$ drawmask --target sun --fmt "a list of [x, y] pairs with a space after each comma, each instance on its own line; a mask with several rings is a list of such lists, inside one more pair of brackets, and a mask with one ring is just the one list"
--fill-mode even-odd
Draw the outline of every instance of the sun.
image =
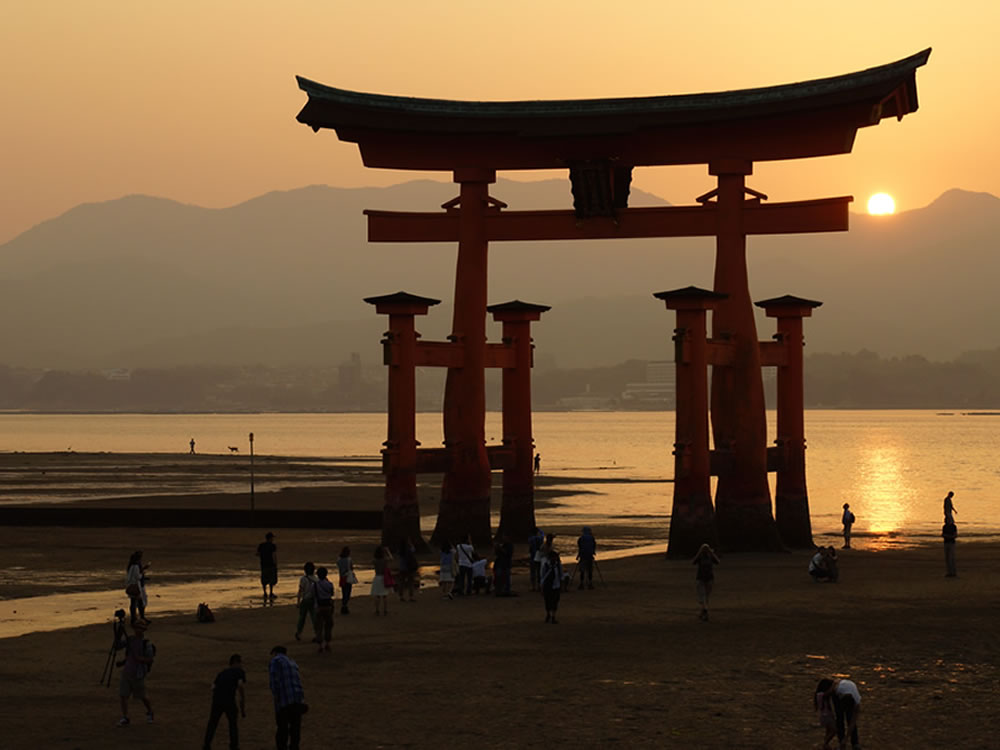
[[889, 194], [882, 192], [872, 195], [869, 199], [867, 205], [868, 213], [872, 215], [884, 215], [893, 214], [895, 210], [895, 201]]

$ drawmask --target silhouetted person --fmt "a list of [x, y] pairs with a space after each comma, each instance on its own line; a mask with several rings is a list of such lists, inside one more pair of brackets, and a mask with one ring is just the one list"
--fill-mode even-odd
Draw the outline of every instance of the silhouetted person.
[[229, 660], [229, 667], [219, 672], [215, 678], [213, 685], [211, 709], [203, 746], [204, 750], [210, 750], [215, 731], [222, 715], [227, 716], [229, 731], [229, 750], [239, 750], [237, 706], [241, 715], [245, 718], [245, 688], [246, 676], [241, 663], [240, 654], [233, 654]]
[[582, 535], [577, 539], [578, 552], [577, 557], [580, 576], [579, 589], [583, 589], [586, 581], [586, 587], [593, 590], [593, 570], [596, 553], [596, 540], [589, 526], [582, 527]]
[[144, 679], [153, 661], [153, 655], [144, 637], [148, 624], [146, 620], [140, 619], [131, 624], [135, 635], [125, 637], [125, 654], [119, 692], [122, 716], [118, 723], [118, 727], [126, 727], [131, 723], [128, 714], [128, 702], [130, 696], [140, 699], [146, 708], [147, 723], [153, 723], [153, 708], [146, 694]]
[[317, 628], [317, 636], [319, 640], [319, 652], [329, 651], [334, 624], [333, 618], [334, 596], [334, 586], [328, 577], [328, 569], [321, 566], [316, 572], [318, 580], [315, 585], [316, 596]]
[[709, 544], [703, 543], [691, 563], [697, 566], [696, 575], [696, 591], [700, 609], [699, 619], [703, 621], [709, 621], [709, 601], [714, 582], [714, 566], [721, 562]]
[[130, 601], [130, 622], [134, 624], [139, 619], [144, 619], [147, 602], [147, 595], [145, 589], [145, 571], [149, 568], [149, 563], [143, 563], [143, 550], [137, 550], [131, 555], [127, 565], [126, 586], [125, 591]]
[[541, 580], [541, 586], [546, 614], [545, 623], [557, 624], [556, 615], [560, 599], [563, 574], [561, 559], [556, 549], [548, 542], [546, 553], [542, 561], [540, 574]]
[[954, 493], [950, 490], [944, 499], [943, 504], [944, 516], [946, 523], [953, 523], [954, 521], [953, 514], [957, 513], [952, 500]]
[[843, 508], [844, 509], [842, 517], [844, 543], [843, 548], [846, 549], [851, 549], [851, 528], [855, 521], [855, 515], [849, 509], [849, 503], [844, 503]]
[[540, 453], [536, 453], [534, 457], [533, 466], [534, 464], [534, 471], [535, 475], [540, 474], [540, 470], [541, 460]]
[[532, 591], [539, 590], [539, 576], [541, 561], [541, 549], [544, 543], [545, 539], [544, 533], [538, 527], [534, 527], [533, 533], [528, 542], [530, 573], [530, 586]]
[[269, 663], [269, 685], [274, 700], [276, 723], [276, 750], [299, 750], [300, 746], [301, 716], [308, 710], [305, 704], [304, 695], [297, 664], [287, 656], [287, 649], [283, 646], [274, 646], [270, 653], [272, 658]]
[[946, 517], [945, 523], [942, 529], [946, 566], [946, 577], [956, 577], [957, 573], [955, 553], [957, 534], [957, 527], [954, 522]]
[[277, 571], [276, 546], [273, 542], [274, 534], [269, 531], [265, 536], [265, 541], [258, 545], [256, 554], [260, 559], [260, 566], [261, 570], [260, 579], [265, 599], [275, 599], [273, 588], [277, 581]]
[[190, 454], [195, 454], [195, 441], [192, 437], [189, 444], [190, 446]]
[[836, 679], [827, 691], [828, 695], [832, 696], [834, 707], [837, 732], [840, 748], [845, 748], [846, 737], [850, 735], [851, 745], [854, 750], [860, 750], [857, 725], [860, 712], [861, 697], [856, 684], [852, 680], [842, 679]]

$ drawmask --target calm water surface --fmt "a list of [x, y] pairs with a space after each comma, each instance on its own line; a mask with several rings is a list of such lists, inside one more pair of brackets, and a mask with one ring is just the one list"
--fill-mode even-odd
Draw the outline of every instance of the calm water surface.
[[[811, 411], [806, 413], [807, 469], [814, 534], [818, 543], [833, 543], [840, 530], [841, 505], [848, 501], [857, 516], [856, 547], [880, 549], [939, 541], [943, 495], [953, 489], [962, 539], [1000, 538], [1000, 465], [1000, 417], [924, 411]], [[42, 415], [0, 414], [0, 451], [48, 451], [186, 453], [192, 436], [200, 453], [228, 454], [229, 445], [248, 453], [248, 433], [255, 432], [255, 453], [296, 457], [354, 457], [374, 460], [385, 437], [386, 416], [374, 414], [124, 415]], [[556, 507], [538, 510], [540, 526], [591, 524], [602, 528], [605, 540], [618, 528], [637, 526], [663, 533], [663, 542], [637, 551], [664, 549], [672, 492], [673, 413], [570, 412], [535, 414], [535, 440], [542, 457], [542, 472], [580, 490]], [[0, 601], [0, 637], [107, 620], [108, 613], [126, 603], [120, 589]], [[192, 612], [200, 600], [218, 607], [261, 606], [255, 571], [233, 571], [232, 579], [152, 587], [150, 607], [160, 614], [169, 611]], [[425, 446], [441, 445], [441, 415], [422, 414], [418, 416], [418, 437]], [[491, 443], [500, 441], [500, 413], [487, 416], [487, 437]], [[356, 594], [367, 594], [370, 572], [360, 571], [363, 582]], [[602, 560], [636, 551], [602, 552]], [[770, 441], [774, 436], [774, 412], [770, 413]], [[9, 570], [2, 574], [15, 578], [25, 571]], [[433, 517], [426, 517], [423, 528], [433, 527]], [[432, 510], [433, 503], [423, 502], [425, 513]]]
[[[842, 503], [849, 502], [858, 519], [854, 533], [870, 537], [873, 546], [936, 538], [940, 531], [942, 497], [953, 489], [962, 537], [1000, 535], [1000, 462], [1000, 416], [977, 416], [927, 411], [841, 411], [811, 410], [806, 413], [807, 473], [814, 530], [818, 535], [838, 532]], [[248, 452], [248, 433], [255, 433], [255, 453], [305, 457], [375, 457], [385, 437], [386, 416], [377, 414], [107, 415], [44, 415], [0, 414], [0, 451], [156, 452], [184, 453], [193, 436], [201, 453], [228, 453], [228, 445]], [[672, 412], [565, 412], [534, 415], [535, 437], [544, 475], [578, 479], [581, 492], [556, 509], [540, 512], [540, 522], [568, 522], [665, 524], [670, 509], [674, 418]], [[425, 447], [442, 444], [440, 414], [419, 414], [418, 437]], [[500, 413], [487, 414], [487, 437], [490, 443], [501, 441]], [[640, 479], [635, 483], [595, 483], [587, 479]], [[769, 441], [774, 437], [774, 412], [769, 412]]]

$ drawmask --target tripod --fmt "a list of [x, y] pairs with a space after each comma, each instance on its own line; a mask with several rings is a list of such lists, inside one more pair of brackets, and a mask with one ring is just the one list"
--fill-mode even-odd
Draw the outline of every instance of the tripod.
[[[606, 584], [596, 558], [592, 560], [592, 564], [597, 573], [602, 586], [606, 587]], [[580, 568], [580, 563], [578, 560], [570, 577], [570, 583], [571, 585], [576, 576], [577, 572]], [[581, 583], [583, 579], [583, 572], [580, 570]]]
[[123, 610], [119, 610], [116, 614], [117, 620], [112, 622], [113, 632], [113, 639], [104, 668], [99, 683], [110, 687], [111, 680], [115, 666], [115, 655], [125, 644], [126, 638], [125, 623], [124, 621], [125, 615]]

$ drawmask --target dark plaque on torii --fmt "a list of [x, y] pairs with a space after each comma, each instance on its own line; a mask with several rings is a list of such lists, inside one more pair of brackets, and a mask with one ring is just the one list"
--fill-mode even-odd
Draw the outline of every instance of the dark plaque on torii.
[[[401, 97], [344, 91], [298, 77], [299, 86], [310, 97], [296, 119], [314, 129], [334, 128], [341, 140], [357, 143], [366, 167], [451, 172], [460, 195], [432, 214], [367, 211], [370, 242], [458, 242], [458, 253], [452, 335], [425, 362], [448, 368], [444, 408], [445, 447], [433, 464], [445, 473], [435, 539], [455, 541], [470, 532], [478, 543], [489, 540], [490, 453], [485, 443], [485, 367], [515, 368], [507, 354], [491, 353], [485, 332], [487, 308], [487, 249], [490, 241], [561, 240], [696, 236], [716, 236], [715, 294], [711, 340], [725, 343], [725, 362], [713, 364], [710, 406], [717, 484], [713, 521], [724, 549], [777, 549], [782, 545], [771, 509], [761, 355], [747, 278], [746, 243], [747, 235], [847, 231], [850, 196], [774, 204], [745, 184], [754, 162], [850, 153], [858, 129], [917, 111], [916, 70], [929, 58], [929, 49], [901, 61], [851, 74], [794, 84], [719, 93], [593, 100], [473, 102]], [[634, 167], [704, 163], [718, 186], [692, 206], [629, 208], [626, 203]], [[512, 211], [487, 193], [499, 170], [567, 169], [574, 195], [574, 210]], [[421, 532], [411, 526], [385, 530], [387, 539]], [[397, 502], [416, 504], [416, 491], [395, 495]], [[686, 548], [703, 540], [690, 539], [677, 546]]]

